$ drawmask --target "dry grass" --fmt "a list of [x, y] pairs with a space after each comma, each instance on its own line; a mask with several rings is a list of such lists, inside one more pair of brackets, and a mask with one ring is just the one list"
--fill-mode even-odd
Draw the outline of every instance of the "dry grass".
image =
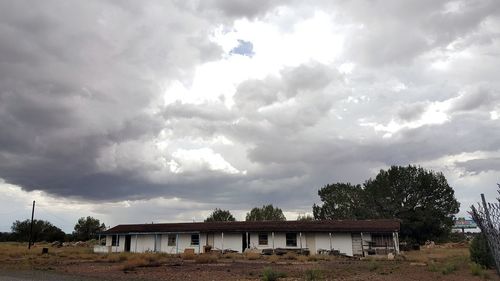
[[196, 258], [196, 254], [189, 252], [185, 253], [183, 253], [180, 255], [183, 260], [194, 260]]
[[278, 262], [280, 259], [280, 257], [274, 254], [269, 256], [268, 255], [267, 259], [269, 262], [274, 263]]
[[199, 264], [203, 264], [216, 263], [218, 262], [218, 258], [216, 255], [210, 254], [200, 254], [202, 255], [197, 255], [195, 258], [195, 262]]
[[248, 252], [244, 254], [245, 258], [249, 260], [256, 260], [261, 259], [261, 254], [259, 253], [252, 252]]
[[435, 262], [444, 262], [448, 260], [453, 258], [460, 257], [469, 258], [469, 252], [468, 248], [434, 248], [430, 249], [423, 249], [419, 251], [411, 251], [404, 254], [408, 261], [428, 263], [432, 261]]

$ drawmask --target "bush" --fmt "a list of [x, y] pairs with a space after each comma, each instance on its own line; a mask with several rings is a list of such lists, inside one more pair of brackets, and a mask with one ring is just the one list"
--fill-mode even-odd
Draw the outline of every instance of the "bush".
[[206, 254], [202, 254], [195, 257], [195, 262], [199, 264], [203, 264], [216, 263], [218, 262], [218, 259], [216, 255]]
[[484, 267], [476, 263], [471, 263], [469, 267], [470, 267], [471, 273], [474, 276], [478, 276], [483, 278], [484, 279], [488, 279], [489, 276], [487, 274], [484, 270]]
[[484, 234], [481, 233], [473, 239], [469, 249], [471, 261], [472, 261], [487, 268], [494, 268], [494, 262], [493, 257], [489, 248], [487, 240]]
[[262, 279], [264, 281], [275, 281], [279, 279], [277, 278], [283, 278], [287, 276], [282, 272], [275, 271], [271, 268], [268, 267], [264, 269]]
[[321, 280], [322, 277], [321, 272], [319, 269], [309, 269], [305, 271], [305, 280], [308, 281], [314, 281]]
[[261, 258], [261, 254], [260, 253], [248, 252], [246, 254], [245, 252], [245, 257], [249, 260], [257, 260]]

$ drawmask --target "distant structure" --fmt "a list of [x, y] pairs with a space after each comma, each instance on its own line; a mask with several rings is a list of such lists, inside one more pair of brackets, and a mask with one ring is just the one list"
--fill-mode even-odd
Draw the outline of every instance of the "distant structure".
[[474, 220], [470, 219], [465, 219], [464, 217], [460, 217], [454, 221], [454, 225], [453, 225], [452, 229], [454, 232], [458, 232], [460, 231], [463, 233], [465, 233], [465, 229], [477, 229], [478, 227]]

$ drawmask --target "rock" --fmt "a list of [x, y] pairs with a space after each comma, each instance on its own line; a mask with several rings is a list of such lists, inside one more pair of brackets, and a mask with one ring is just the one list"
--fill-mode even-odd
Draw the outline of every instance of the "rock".
[[387, 256], [387, 259], [390, 260], [394, 260], [395, 257], [393, 253], [389, 253]]
[[51, 243], [52, 248], [53, 247], [57, 247], [58, 248], [62, 246], [62, 243], [58, 241], [55, 241]]
[[427, 264], [422, 262], [412, 262], [411, 261], [410, 266], [427, 266]]

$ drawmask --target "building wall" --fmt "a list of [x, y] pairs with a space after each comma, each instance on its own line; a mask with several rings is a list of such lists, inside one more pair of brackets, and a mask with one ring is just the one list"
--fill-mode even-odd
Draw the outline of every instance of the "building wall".
[[[214, 241], [213, 249], [218, 250], [232, 250], [237, 251], [241, 253], [243, 245], [242, 244], [242, 234], [240, 233], [224, 233], [224, 236], [222, 240], [222, 233], [218, 232], [220, 233], [214, 233], [213, 239]], [[207, 236], [203, 234], [204, 238]]]
[[112, 246], [112, 235], [106, 235], [106, 246], [112, 247], [111, 248], [111, 252], [123, 252], [124, 248], [125, 238], [125, 236], [121, 235], [118, 236], [119, 241], [118, 246]]
[[[351, 233], [332, 233], [332, 237], [331, 241], [333, 250], [338, 250], [342, 253], [351, 256], [353, 255], [352, 248], [352, 242]], [[315, 240], [316, 252], [320, 250], [330, 250], [330, 238], [328, 233], [315, 233]]]

